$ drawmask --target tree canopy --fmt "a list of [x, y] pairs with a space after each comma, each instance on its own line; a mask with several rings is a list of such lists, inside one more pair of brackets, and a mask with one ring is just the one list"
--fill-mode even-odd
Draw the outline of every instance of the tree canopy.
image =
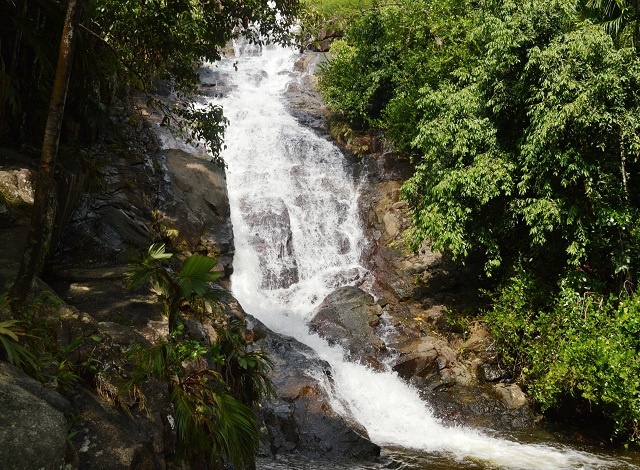
[[[255, 0], [247, 1], [225, 0], [202, 1], [190, 0], [88, 0], [83, 1], [65, 121], [65, 138], [92, 139], [108, 121], [107, 112], [117, 91], [133, 86], [144, 91], [153, 90], [158, 80], [168, 80], [175, 91], [183, 93], [191, 91], [198, 81], [195, 67], [203, 61], [214, 61], [220, 58], [220, 51], [231, 38], [242, 36], [251, 41], [287, 40], [298, 6], [295, 0]], [[24, 142], [37, 145], [42, 138], [66, 3], [49, 0], [0, 0], [0, 142], [17, 146]]]

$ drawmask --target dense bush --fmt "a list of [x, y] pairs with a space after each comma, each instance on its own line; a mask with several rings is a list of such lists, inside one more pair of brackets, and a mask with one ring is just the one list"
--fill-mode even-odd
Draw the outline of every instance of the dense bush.
[[496, 298], [493, 310], [486, 315], [492, 332], [503, 352], [503, 361], [522, 374], [522, 381], [543, 410], [570, 406], [586, 412], [599, 414], [608, 418], [615, 435], [634, 441], [640, 439], [640, 297], [636, 294], [609, 298], [593, 293], [580, 293], [566, 285], [551, 301], [543, 301], [541, 292], [534, 293], [533, 288], [538, 285], [524, 274], [510, 279]]

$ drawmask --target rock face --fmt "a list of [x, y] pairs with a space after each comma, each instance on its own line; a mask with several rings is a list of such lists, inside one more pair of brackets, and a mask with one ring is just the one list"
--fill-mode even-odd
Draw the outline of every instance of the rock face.
[[67, 422], [63, 413], [69, 411], [69, 403], [60, 395], [52, 390], [45, 388], [39, 383], [8, 363], [0, 360], [0, 421], [2, 425], [0, 429], [0, 468], [21, 470], [38, 469], [61, 469], [66, 464], [74, 465], [75, 456], [72, 448], [67, 441]]
[[364, 364], [380, 367], [378, 360], [386, 348], [384, 343], [375, 332], [375, 328], [380, 324], [381, 307], [376, 304], [372, 296], [356, 287], [348, 286], [338, 288], [328, 295], [316, 309], [309, 328], [325, 339], [331, 344], [338, 344], [343, 347], [348, 354], [350, 360], [360, 362]]
[[301, 124], [310, 128], [322, 135], [329, 135], [328, 116], [328, 110], [315, 90], [317, 83], [317, 77], [315, 74], [319, 69], [322, 63], [328, 60], [327, 54], [323, 53], [306, 53], [299, 58], [295, 65], [295, 70], [300, 74], [287, 85], [285, 92], [288, 110]]
[[252, 234], [249, 241], [258, 255], [259, 267], [262, 273], [261, 289], [274, 289], [287, 288], [299, 281], [299, 271], [293, 249], [293, 236], [288, 209], [282, 200], [278, 198], [266, 199], [261, 207], [252, 207], [241, 200], [246, 221]]
[[232, 265], [234, 249], [232, 224], [229, 215], [229, 202], [224, 169], [212, 163], [208, 157], [203, 156], [196, 152], [190, 152], [180, 149], [166, 149], [164, 153], [170, 182], [159, 203], [159, 209], [164, 215], [163, 221], [170, 228], [178, 229], [181, 238], [190, 246], [196, 248], [200, 245], [211, 255], [218, 255], [219, 268], [228, 276], [232, 273]]
[[370, 459], [379, 456], [380, 448], [368, 440], [366, 431], [353, 420], [341, 416], [333, 409], [328, 390], [332, 388], [331, 370], [329, 364], [319, 359], [311, 349], [294, 339], [273, 333], [258, 321], [249, 316], [249, 323], [253, 325], [254, 345], [266, 352], [275, 365], [270, 375], [276, 392], [276, 398], [270, 401], [263, 401], [260, 411], [263, 436], [267, 437], [261, 453], [271, 456], [284, 453], [296, 453], [325, 460]]
[[[114, 153], [104, 149], [95, 156], [104, 165], [98, 168], [101, 187], [83, 195], [63, 233], [62, 238], [51, 264], [55, 268], [63, 259], [65, 269], [122, 266], [148, 247], [153, 236], [164, 236], [168, 230], [178, 230], [181, 240], [189, 250], [204, 251], [219, 258], [219, 268], [229, 275], [232, 271], [233, 239], [224, 169], [212, 163], [208, 157], [195, 149], [189, 152], [179, 148], [168, 148], [161, 152], [158, 140], [147, 125], [122, 123], [130, 131], [129, 151]], [[156, 232], [151, 233], [149, 226]]]
[[453, 385], [457, 383], [470, 384], [472, 380], [469, 373], [463, 365], [458, 363], [456, 353], [446, 341], [432, 336], [424, 336], [396, 346], [396, 350], [400, 353], [392, 363], [392, 369], [405, 379], [416, 377], [427, 379], [432, 379], [437, 375], [437, 387], [443, 385]]
[[77, 450], [80, 468], [92, 468], [109, 470], [132, 469], [151, 470], [166, 468], [165, 459], [173, 453], [175, 442], [168, 420], [173, 416], [168, 394], [166, 384], [154, 383], [146, 386], [145, 395], [149, 402], [149, 411], [133, 411], [130, 415], [105, 401], [100, 397], [84, 389], [80, 389], [70, 397], [74, 412], [82, 416], [82, 422], [77, 425], [73, 441]]

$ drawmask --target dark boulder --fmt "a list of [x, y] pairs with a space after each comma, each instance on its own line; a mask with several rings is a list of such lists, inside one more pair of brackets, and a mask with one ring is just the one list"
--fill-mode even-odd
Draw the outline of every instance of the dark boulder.
[[0, 361], [0, 434], [0, 468], [21, 470], [38, 469], [59, 469], [70, 463], [72, 467], [75, 459], [74, 453], [67, 441], [67, 423], [63, 412], [69, 410], [69, 404], [62, 396], [52, 390], [45, 388], [38, 382], [7, 362]]
[[127, 412], [85, 389], [79, 389], [72, 395], [71, 400], [74, 411], [81, 419], [74, 427], [73, 442], [78, 452], [80, 468], [91, 468], [107, 470], [133, 469], [150, 470], [165, 468], [165, 459], [171, 456], [175, 448], [175, 433], [172, 425], [173, 413], [166, 385], [158, 382], [150, 381], [144, 387], [147, 408], [143, 411], [133, 409]]
[[328, 390], [332, 388], [331, 368], [329, 364], [318, 358], [313, 350], [292, 338], [276, 334], [255, 319], [249, 316], [248, 321], [253, 327], [254, 346], [266, 352], [275, 365], [269, 376], [275, 388], [276, 398], [263, 402], [260, 410], [261, 430], [265, 438], [262, 453], [270, 456], [287, 453], [296, 453], [306, 456], [325, 460], [366, 459], [379, 456], [380, 448], [369, 440], [365, 429], [354, 420], [337, 413], [332, 407]]
[[324, 338], [331, 344], [338, 344], [344, 348], [352, 360], [377, 367], [380, 355], [386, 350], [384, 341], [376, 334], [375, 329], [379, 324], [382, 308], [376, 304], [372, 296], [356, 287], [350, 286], [338, 288], [328, 295], [317, 308], [309, 328]]

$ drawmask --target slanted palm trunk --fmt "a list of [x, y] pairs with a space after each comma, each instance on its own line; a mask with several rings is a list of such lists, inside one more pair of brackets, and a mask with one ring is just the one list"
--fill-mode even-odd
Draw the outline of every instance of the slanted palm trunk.
[[50, 249], [51, 238], [56, 210], [56, 197], [54, 189], [54, 172], [68, 86], [72, 65], [73, 51], [77, 32], [78, 4], [81, 0], [68, 0], [66, 14], [60, 44], [58, 59], [46, 125], [31, 217], [26, 246], [19, 272], [11, 290], [12, 305], [17, 308], [26, 302], [35, 276], [39, 275]]

